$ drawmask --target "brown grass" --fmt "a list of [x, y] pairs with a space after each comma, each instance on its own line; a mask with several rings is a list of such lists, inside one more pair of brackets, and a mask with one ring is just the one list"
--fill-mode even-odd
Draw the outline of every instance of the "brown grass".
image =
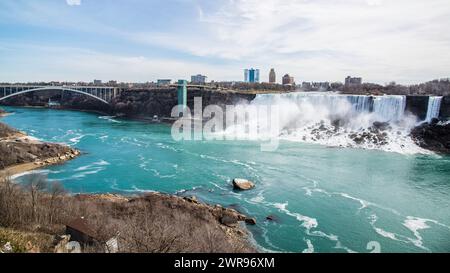
[[[245, 232], [238, 227], [232, 228], [221, 225], [219, 219], [225, 215], [241, 220], [245, 217], [232, 210], [214, 207], [189, 201], [179, 197], [160, 194], [153, 194], [128, 198], [106, 195], [101, 196], [85, 195], [74, 196], [66, 194], [59, 183], [48, 183], [44, 177], [36, 176], [31, 179], [27, 185], [17, 185], [4, 178], [0, 185], [0, 227], [52, 236], [63, 235], [65, 230], [65, 224], [78, 217], [84, 217], [88, 220], [98, 239], [98, 245], [90, 246], [84, 251], [95, 252], [103, 252], [104, 248], [101, 243], [114, 236], [118, 238], [121, 252], [167, 253], [192, 252], [254, 252], [255, 250], [246, 240]], [[39, 246], [42, 251], [49, 251], [49, 247], [45, 244]], [[24, 239], [18, 245], [23, 246]]]

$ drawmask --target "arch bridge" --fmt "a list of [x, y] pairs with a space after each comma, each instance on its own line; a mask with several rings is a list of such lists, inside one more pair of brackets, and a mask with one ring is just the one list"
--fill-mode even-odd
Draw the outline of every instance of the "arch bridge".
[[28, 93], [39, 91], [49, 91], [58, 90], [62, 92], [66, 91], [85, 95], [93, 98], [102, 102], [109, 105], [113, 98], [119, 95], [120, 89], [116, 87], [98, 86], [41, 86], [19, 85], [0, 85], [0, 101], [16, 96]]

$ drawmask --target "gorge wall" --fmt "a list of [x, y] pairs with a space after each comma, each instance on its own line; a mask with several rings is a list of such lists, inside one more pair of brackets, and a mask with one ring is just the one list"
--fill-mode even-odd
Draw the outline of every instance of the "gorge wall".
[[[135, 118], [151, 118], [155, 115], [162, 117], [170, 117], [172, 108], [177, 104], [177, 92], [176, 88], [160, 88], [149, 90], [127, 90], [123, 91], [108, 105], [89, 97], [77, 93], [56, 91], [42, 91], [16, 96], [0, 102], [0, 105], [19, 106], [46, 106], [49, 100], [61, 102], [61, 108], [70, 109], [94, 111], [98, 111], [113, 115], [120, 115]], [[194, 101], [194, 97], [202, 97], [204, 107], [211, 104], [215, 104], [221, 106], [235, 104], [244, 101], [252, 101], [256, 96], [255, 94], [240, 92], [221, 91], [198, 89], [188, 89], [188, 106], [192, 109]], [[429, 96], [406, 96], [406, 111], [415, 115], [422, 121], [427, 115]], [[450, 96], [446, 96], [442, 100], [440, 115], [441, 119], [450, 119]]]
[[450, 119], [450, 96], [444, 96], [441, 103], [440, 114], [440, 118], [445, 119]]

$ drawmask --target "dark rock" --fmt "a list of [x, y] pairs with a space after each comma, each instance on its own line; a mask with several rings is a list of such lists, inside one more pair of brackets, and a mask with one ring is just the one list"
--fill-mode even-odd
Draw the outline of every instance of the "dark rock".
[[450, 154], [450, 124], [441, 125], [436, 123], [432, 124], [425, 123], [411, 130], [411, 135], [412, 139], [416, 142], [416, 144], [425, 149], [433, 151], [438, 153], [445, 154]]
[[441, 103], [440, 116], [441, 119], [445, 120], [449, 120], [450, 118], [450, 96], [444, 96]]
[[270, 215], [266, 217], [267, 222], [268, 221], [279, 222], [279, 220], [277, 216], [273, 215]]
[[376, 129], [383, 131], [390, 129], [390, 124], [387, 122], [378, 122], [378, 121], [373, 123], [373, 127]]
[[431, 118], [430, 125], [437, 125], [439, 123], [439, 119], [435, 118], [433, 118], [432, 120]]
[[198, 204], [199, 202], [196, 196], [191, 196], [189, 197], [184, 197], [185, 200], [189, 202]]
[[426, 117], [428, 109], [428, 106], [429, 96], [407, 96], [406, 99], [406, 111], [407, 111], [413, 114], [420, 120], [424, 120]]
[[255, 218], [246, 218], [245, 220], [245, 224], [246, 223], [250, 225], [256, 225], [257, 222]]

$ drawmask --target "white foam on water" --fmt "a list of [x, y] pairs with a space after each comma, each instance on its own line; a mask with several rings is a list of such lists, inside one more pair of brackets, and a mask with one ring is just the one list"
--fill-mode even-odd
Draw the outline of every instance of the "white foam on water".
[[359, 202], [361, 204], [361, 208], [360, 206], [359, 210], [362, 210], [366, 208], [370, 205], [374, 205], [374, 204], [365, 200], [351, 196], [348, 194], [344, 193], [340, 193], [341, 196], [345, 198], [353, 200]]
[[167, 175], [162, 174], [156, 169], [151, 168], [151, 169], [148, 170], [151, 171], [154, 175], [155, 176], [159, 178], [173, 178], [177, 176], [175, 174]]
[[319, 226], [317, 219], [310, 217], [297, 213], [292, 212], [287, 209], [288, 202], [284, 203], [273, 203], [272, 205], [276, 208], [288, 215], [295, 218], [300, 222], [302, 227], [305, 228], [306, 235], [318, 237], [325, 238], [336, 243], [335, 248], [339, 249], [343, 249], [349, 252], [354, 252], [354, 251], [343, 245], [339, 240], [338, 236], [333, 234], [328, 234], [322, 231], [317, 230], [313, 230]]
[[97, 166], [105, 166], [110, 165], [110, 163], [102, 159], [99, 159], [101, 160], [91, 163], [91, 164], [79, 167], [74, 171], [83, 171], [87, 170], [96, 169], [99, 167]]
[[372, 214], [369, 218], [371, 226], [375, 231], [378, 234], [386, 238], [396, 241], [409, 242], [398, 238], [399, 237], [404, 237], [401, 235], [399, 235], [395, 233], [387, 231], [383, 229], [378, 227], [375, 225], [378, 220], [378, 216], [376, 214]]
[[263, 203], [265, 199], [262, 192], [261, 192], [259, 193], [258, 194], [258, 195], [250, 199], [251, 202], [258, 203]]
[[11, 175], [10, 178], [11, 180], [15, 180], [21, 177], [30, 175], [35, 174], [48, 174], [51, 172], [48, 170], [43, 169], [41, 170], [33, 170], [24, 172], [17, 174]]
[[303, 253], [314, 253], [314, 246], [311, 241], [312, 240], [306, 239], [305, 241], [307, 244], [307, 249], [303, 250], [302, 254]]
[[100, 116], [97, 118], [109, 121], [115, 123], [121, 123], [123, 122], [113, 119], [117, 116]]
[[85, 137], [87, 135], [79, 135], [75, 137], [69, 139], [70, 144], [74, 145], [78, 144], [81, 140], [81, 139]]
[[421, 230], [424, 230], [430, 228], [430, 226], [426, 224], [429, 220], [421, 218], [409, 216], [405, 219], [403, 225], [408, 229], [414, 234], [415, 238], [410, 238], [410, 241], [415, 245], [420, 248], [427, 250], [429, 250], [429, 249], [423, 246], [423, 239], [420, 233]]

